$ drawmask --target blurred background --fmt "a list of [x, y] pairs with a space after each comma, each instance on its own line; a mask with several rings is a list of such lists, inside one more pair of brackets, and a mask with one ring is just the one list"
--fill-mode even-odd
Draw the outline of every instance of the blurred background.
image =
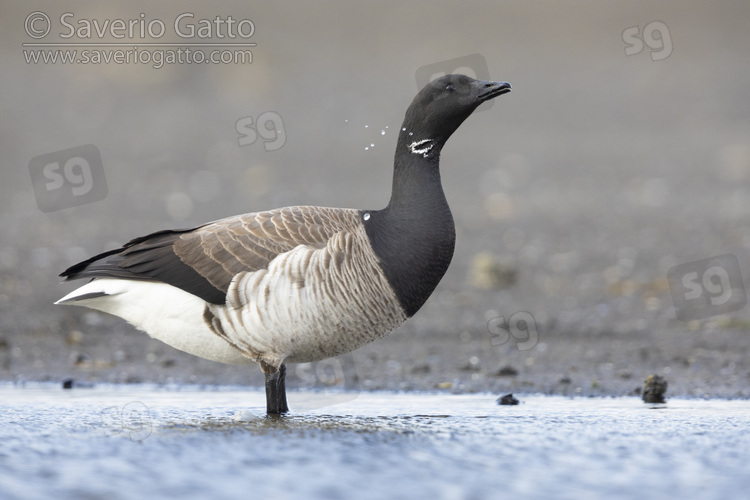
[[[745, 2], [482, 2], [214, 2], [119, 2], [104, 4], [68, 1], [5, 3], [0, 8], [0, 59], [3, 69], [0, 105], [0, 380], [25, 381], [157, 382], [262, 385], [259, 369], [219, 365], [186, 355], [147, 337], [115, 317], [51, 304], [81, 283], [59, 284], [58, 273], [80, 260], [158, 229], [188, 227], [234, 214], [299, 204], [379, 209], [388, 202], [396, 134], [408, 104], [428, 76], [457, 71], [511, 83], [514, 90], [468, 119], [443, 150], [441, 173], [457, 226], [457, 248], [451, 268], [426, 306], [400, 330], [354, 354], [346, 373], [362, 389], [544, 392], [566, 394], [632, 394], [650, 372], [667, 377], [672, 395], [750, 397], [750, 319], [744, 293], [750, 242], [750, 65], [749, 8]], [[221, 63], [203, 62], [215, 48], [210, 43], [256, 44], [248, 47], [219, 46]], [[65, 50], [75, 51], [76, 64], [59, 60]]]

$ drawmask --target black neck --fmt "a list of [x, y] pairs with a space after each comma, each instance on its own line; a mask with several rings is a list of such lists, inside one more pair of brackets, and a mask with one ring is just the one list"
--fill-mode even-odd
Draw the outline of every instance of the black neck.
[[434, 290], [450, 264], [455, 244], [455, 230], [452, 215], [442, 188], [439, 169], [439, 158], [442, 144], [426, 142], [422, 139], [413, 139], [402, 131], [396, 152], [392, 193], [388, 206], [382, 210], [369, 212], [371, 216], [365, 223], [368, 236], [373, 249], [380, 260], [381, 267], [409, 317], [415, 314]]
[[447, 206], [440, 179], [439, 162], [442, 144], [436, 143], [429, 139], [414, 139], [402, 130], [398, 142], [394, 162], [394, 171], [391, 198], [386, 210], [406, 210], [410, 212], [424, 203], [433, 203], [442, 202]]

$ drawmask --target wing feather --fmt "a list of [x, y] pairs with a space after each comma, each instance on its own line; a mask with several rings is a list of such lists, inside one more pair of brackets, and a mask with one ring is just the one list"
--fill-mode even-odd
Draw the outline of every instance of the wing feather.
[[132, 240], [121, 248], [102, 253], [69, 268], [60, 275], [68, 280], [103, 277], [160, 281], [175, 286], [215, 304], [224, 304], [231, 280], [238, 274], [267, 268], [268, 264], [280, 254], [290, 251], [300, 245], [322, 248], [332, 236], [342, 231], [353, 231], [360, 220], [358, 210], [302, 206], [304, 207], [287, 207], [270, 211], [253, 213], [223, 219], [191, 229], [161, 231]]

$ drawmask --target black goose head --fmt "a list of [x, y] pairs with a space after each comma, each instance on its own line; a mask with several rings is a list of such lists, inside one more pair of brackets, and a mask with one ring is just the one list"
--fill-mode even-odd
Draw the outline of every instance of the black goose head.
[[480, 81], [463, 75], [448, 75], [432, 81], [419, 92], [408, 109], [399, 136], [394, 163], [393, 187], [390, 201], [386, 209], [375, 211], [363, 211], [362, 219], [372, 248], [388, 281], [408, 318], [417, 312], [433, 291], [448, 268], [453, 255], [455, 240], [455, 225], [439, 179], [439, 153], [445, 142], [467, 117], [483, 102], [510, 91], [512, 86], [505, 82]]
[[407, 110], [399, 138], [402, 147], [408, 147], [410, 152], [428, 157], [433, 153], [439, 151], [451, 135], [476, 108], [484, 102], [511, 91], [511, 85], [506, 82], [483, 81], [459, 74], [452, 74], [435, 79], [424, 87], [416, 96]]

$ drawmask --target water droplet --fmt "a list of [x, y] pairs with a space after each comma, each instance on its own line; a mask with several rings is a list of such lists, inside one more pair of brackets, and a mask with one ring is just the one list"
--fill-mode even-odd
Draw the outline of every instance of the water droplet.
[[385, 135], [385, 130], [381, 130], [381, 135]]
[[369, 125], [365, 125], [365, 128], [369, 128]]
[[364, 147], [365, 151], [369, 150], [369, 147], [365, 147], [365, 149]]
[[372, 143], [371, 142], [370, 147], [374, 147], [374, 143]]
[[347, 119], [345, 119], [345, 123], [348, 123], [349, 120]]
[[409, 134], [407, 135], [412, 136], [413, 134], [413, 132], [409, 132]]
[[366, 213], [363, 215], [363, 219], [366, 221], [370, 219], [370, 213]]
[[406, 131], [406, 128], [404, 127], [403, 126], [402, 131]]

